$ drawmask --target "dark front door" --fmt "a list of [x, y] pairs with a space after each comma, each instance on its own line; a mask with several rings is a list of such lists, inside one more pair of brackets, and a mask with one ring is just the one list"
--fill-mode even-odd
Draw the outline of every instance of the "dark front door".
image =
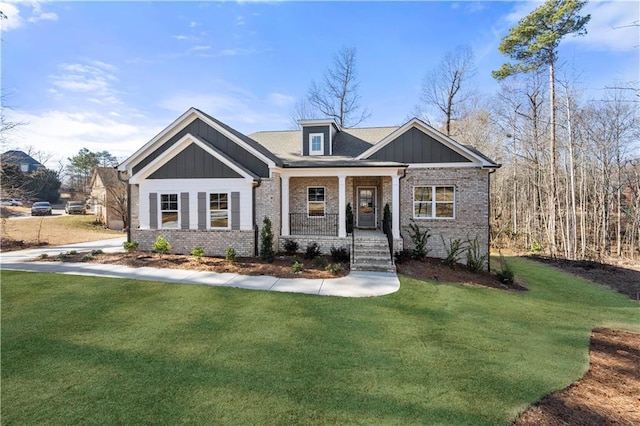
[[365, 228], [376, 228], [375, 207], [375, 188], [358, 188], [358, 216], [357, 221], [358, 227]]

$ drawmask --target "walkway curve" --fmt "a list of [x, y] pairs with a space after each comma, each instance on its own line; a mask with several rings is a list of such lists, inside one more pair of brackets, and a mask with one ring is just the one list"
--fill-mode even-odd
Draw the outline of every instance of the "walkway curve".
[[369, 297], [387, 295], [399, 290], [400, 284], [396, 273], [360, 271], [353, 271], [345, 277], [330, 279], [281, 278], [269, 276], [251, 276], [228, 273], [145, 267], [135, 268], [121, 265], [94, 263], [40, 262], [31, 261], [43, 253], [53, 256], [72, 250], [82, 251], [101, 250], [108, 252], [122, 251], [123, 238], [106, 240], [3, 253], [0, 254], [0, 270], [9, 270], [52, 273], [154, 281], [172, 283], [235, 287], [247, 289], [348, 297]]

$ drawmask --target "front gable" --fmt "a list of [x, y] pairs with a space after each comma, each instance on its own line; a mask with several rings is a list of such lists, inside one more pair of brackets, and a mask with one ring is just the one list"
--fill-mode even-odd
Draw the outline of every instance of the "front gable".
[[358, 156], [358, 160], [367, 159], [385, 161], [391, 161], [414, 165], [428, 166], [495, 167], [500, 167], [491, 161], [429, 126], [418, 119], [414, 118], [387, 136], [379, 142]]
[[209, 178], [242, 178], [244, 177], [196, 144], [192, 143], [148, 176], [148, 179], [186, 179]]
[[385, 161], [393, 161], [405, 163], [417, 163], [421, 164], [432, 163], [462, 163], [471, 162], [471, 160], [457, 152], [415, 127], [413, 127], [408, 130], [391, 141], [382, 148], [371, 155], [369, 159]]
[[227, 158], [232, 159], [242, 168], [252, 174], [261, 177], [269, 177], [269, 168], [278, 164], [278, 159], [254, 141], [196, 109], [191, 108], [126, 160], [117, 168], [121, 171], [126, 171], [132, 176], [136, 175], [174, 146], [187, 135], [192, 135], [207, 146], [220, 153]]

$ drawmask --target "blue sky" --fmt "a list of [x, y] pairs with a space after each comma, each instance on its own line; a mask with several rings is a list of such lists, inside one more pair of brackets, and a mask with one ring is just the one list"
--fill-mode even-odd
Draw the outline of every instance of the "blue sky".
[[[469, 44], [475, 53], [477, 72], [472, 85], [489, 97], [499, 87], [489, 74], [507, 59], [496, 50], [502, 38], [517, 21], [538, 6], [539, 2], [183, 2], [18, 2], [0, 2], [0, 9], [8, 18], [2, 22], [2, 84], [10, 120], [27, 123], [10, 134], [3, 149], [31, 147], [56, 154], [47, 165], [55, 168], [57, 160], [73, 156], [82, 146], [94, 151], [107, 150], [123, 160], [191, 106], [201, 109], [246, 134], [259, 130], [289, 129], [293, 105], [304, 96], [311, 80], [320, 80], [340, 46], [356, 47], [362, 104], [373, 113], [363, 126], [398, 125], [405, 121], [419, 100], [421, 83], [426, 72], [457, 45]], [[587, 36], [563, 40], [560, 51], [563, 64], [578, 71], [585, 96], [597, 99], [605, 85], [640, 80], [640, 39], [638, 27], [614, 29], [640, 19], [640, 7], [637, 1], [592, 1], [583, 11], [592, 15]]]

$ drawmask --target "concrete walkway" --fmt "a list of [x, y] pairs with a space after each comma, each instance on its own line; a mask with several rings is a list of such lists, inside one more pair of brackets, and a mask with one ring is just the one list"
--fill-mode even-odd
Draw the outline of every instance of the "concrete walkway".
[[0, 270], [11, 270], [67, 274], [156, 281], [173, 283], [236, 287], [247, 289], [348, 297], [365, 297], [380, 296], [396, 292], [401, 286], [395, 273], [359, 271], [354, 271], [345, 277], [330, 279], [280, 278], [268, 276], [248, 276], [231, 273], [220, 273], [201, 271], [143, 267], [137, 268], [119, 265], [94, 263], [38, 262], [30, 261], [45, 253], [52, 256], [73, 250], [80, 252], [100, 249], [106, 252], [114, 252], [123, 251], [122, 244], [124, 238], [107, 240], [10, 252], [0, 253]]

